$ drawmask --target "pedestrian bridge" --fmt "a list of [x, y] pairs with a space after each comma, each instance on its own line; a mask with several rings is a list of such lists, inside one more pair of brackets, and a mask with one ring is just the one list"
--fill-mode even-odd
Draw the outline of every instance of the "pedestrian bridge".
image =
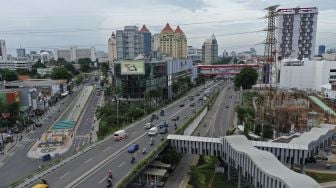
[[325, 124], [321, 124], [319, 128], [314, 128], [298, 137], [293, 139], [288, 143], [265, 142], [255, 141], [249, 141], [245, 136], [241, 135], [226, 136], [219, 138], [199, 137], [195, 136], [173, 135], [168, 135], [168, 139], [172, 148], [178, 152], [221, 157], [228, 165], [236, 169], [239, 173], [239, 178], [242, 176], [247, 179], [250, 183], [256, 187], [270, 187], [279, 188], [300, 187], [311, 188], [320, 186], [317, 182], [308, 176], [292, 171], [284, 165], [300, 165], [302, 171], [306, 159], [316, 153], [322, 148], [330, 145], [334, 134], [335, 125]]

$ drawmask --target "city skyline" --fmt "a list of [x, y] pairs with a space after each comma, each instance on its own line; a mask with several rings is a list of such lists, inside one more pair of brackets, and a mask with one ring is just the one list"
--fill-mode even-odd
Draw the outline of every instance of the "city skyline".
[[158, 1], [148, 0], [143, 3], [134, 1], [133, 3], [101, 1], [93, 3], [87, 0], [83, 1], [76, 1], [66, 2], [67, 6], [63, 6], [65, 1], [52, 2], [46, 7], [43, 1], [26, 2], [16, 1], [2, 3], [4, 16], [0, 19], [0, 23], [3, 27], [0, 33], [0, 38], [6, 40], [8, 54], [14, 55], [18, 47], [26, 48], [27, 53], [31, 50], [37, 50], [43, 47], [64, 47], [72, 45], [96, 46], [98, 50], [107, 51], [106, 40], [111, 36], [112, 32], [122, 28], [127, 25], [135, 25], [141, 27], [144, 23], [153, 34], [161, 32], [160, 31], [168, 21], [174, 27], [181, 25], [188, 38], [188, 45], [200, 48], [205, 39], [210, 37], [214, 33], [217, 37], [220, 55], [225, 50], [243, 51], [252, 47], [256, 48], [259, 54], [263, 54], [263, 42], [265, 38], [265, 32], [254, 32], [263, 30], [267, 25], [262, 18], [266, 13], [263, 9], [270, 5], [281, 4], [280, 8], [309, 7], [316, 6], [319, 10], [316, 46], [323, 44], [328, 48], [334, 48], [336, 44], [333, 31], [336, 26], [336, 22], [327, 19], [336, 15], [336, 6], [330, 1], [317, 2], [312, 0], [297, 1], [256, 1], [252, 3], [243, 0], [237, 1], [229, 0], [221, 2], [213, 1], [192, 0], [180, 2], [174, 0], [166, 1]]

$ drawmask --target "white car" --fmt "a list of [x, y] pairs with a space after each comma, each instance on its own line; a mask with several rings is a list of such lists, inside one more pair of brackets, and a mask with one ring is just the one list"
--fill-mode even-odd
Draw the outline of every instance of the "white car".
[[145, 123], [147, 124], [143, 127], [146, 129], [149, 129], [153, 127], [154, 125], [151, 123]]
[[148, 135], [150, 136], [153, 136], [157, 134], [158, 130], [158, 128], [157, 127], [153, 127], [149, 129], [151, 130], [148, 131]]

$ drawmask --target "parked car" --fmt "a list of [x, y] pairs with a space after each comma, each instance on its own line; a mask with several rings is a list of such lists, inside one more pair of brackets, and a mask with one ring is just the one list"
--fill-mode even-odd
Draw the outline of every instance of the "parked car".
[[162, 134], [168, 133], [167, 132], [167, 127], [164, 127], [160, 128], [160, 129], [159, 133]]
[[178, 121], [179, 120], [179, 116], [177, 115], [173, 117], [172, 120], [174, 121]]
[[118, 130], [120, 131], [116, 131], [113, 136], [113, 139], [117, 141], [119, 141], [127, 137], [128, 135], [125, 130]]
[[134, 143], [132, 144], [128, 147], [128, 153], [132, 153], [136, 152], [139, 148], [139, 144]]
[[147, 124], [143, 127], [146, 129], [149, 129], [153, 127], [154, 125], [151, 123], [145, 123]]
[[149, 129], [148, 134], [150, 136], [155, 136], [157, 134], [158, 130], [158, 128], [157, 127], [153, 127]]

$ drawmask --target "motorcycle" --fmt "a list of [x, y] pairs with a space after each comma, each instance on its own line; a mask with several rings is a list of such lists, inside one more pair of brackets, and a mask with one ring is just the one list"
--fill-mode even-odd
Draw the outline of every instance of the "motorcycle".
[[107, 188], [113, 187], [112, 186], [112, 179], [113, 178], [109, 177], [107, 179]]
[[146, 148], [145, 147], [142, 151], [142, 154], [146, 154], [147, 150], [146, 152]]
[[132, 157], [131, 162], [132, 165], [135, 161], [135, 157]]

